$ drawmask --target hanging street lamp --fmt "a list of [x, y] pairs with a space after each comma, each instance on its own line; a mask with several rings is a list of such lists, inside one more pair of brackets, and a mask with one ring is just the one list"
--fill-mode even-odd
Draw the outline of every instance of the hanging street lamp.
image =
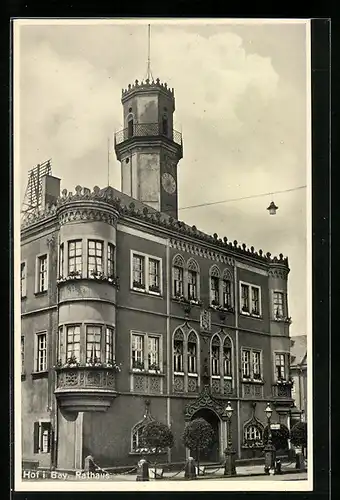
[[271, 419], [273, 411], [269, 403], [268, 402], [265, 412], [267, 417], [268, 429], [268, 434], [267, 443], [264, 448], [265, 456], [265, 465], [264, 470], [266, 474], [275, 473], [275, 469], [276, 451], [275, 447], [272, 442]]
[[236, 453], [232, 446], [231, 427], [231, 420], [233, 413], [233, 409], [230, 402], [229, 400], [225, 409], [225, 413], [227, 420], [227, 446], [224, 452], [225, 456], [225, 463], [224, 476], [236, 476], [235, 455]]
[[277, 210], [278, 210], [279, 206], [278, 208], [272, 200], [270, 204], [267, 208], [267, 211], [268, 209], [270, 215], [275, 215]]

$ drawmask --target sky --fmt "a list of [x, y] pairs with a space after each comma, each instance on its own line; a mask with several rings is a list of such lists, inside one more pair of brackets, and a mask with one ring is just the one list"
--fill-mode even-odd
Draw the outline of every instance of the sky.
[[[76, 185], [105, 187], [108, 182], [108, 136], [112, 145], [113, 133], [122, 128], [121, 90], [134, 81], [145, 79], [147, 71], [147, 23], [151, 23], [151, 68], [154, 78], [159, 78], [175, 89], [176, 106], [174, 128], [183, 133], [184, 156], [178, 165], [179, 219], [203, 231], [243, 243], [274, 255], [282, 253], [289, 258], [289, 313], [292, 318], [291, 335], [306, 334], [307, 224], [306, 202], [307, 189], [188, 209], [189, 206], [285, 190], [306, 185], [308, 164], [307, 91], [309, 76], [307, 67], [306, 24], [299, 22], [280, 23], [216, 22], [209, 20], [199, 23], [187, 20], [179, 22], [144, 20], [94, 24], [68, 25], [65, 20], [60, 24], [20, 25], [14, 44], [15, 76], [14, 85], [16, 109], [15, 163], [19, 173], [21, 199], [26, 188], [28, 170], [51, 157], [53, 175], [61, 177], [61, 189], [74, 190]], [[120, 190], [120, 165], [111, 150], [109, 165], [110, 184]], [[275, 216], [270, 216], [266, 209], [272, 200], [280, 207]]]

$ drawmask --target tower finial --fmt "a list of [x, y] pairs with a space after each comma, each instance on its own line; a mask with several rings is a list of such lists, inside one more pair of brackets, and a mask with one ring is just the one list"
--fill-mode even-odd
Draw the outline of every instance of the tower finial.
[[147, 82], [151, 81], [150, 80], [151, 77], [153, 81], [153, 76], [151, 70], [151, 29], [150, 24], [148, 24], [148, 51], [147, 70]]

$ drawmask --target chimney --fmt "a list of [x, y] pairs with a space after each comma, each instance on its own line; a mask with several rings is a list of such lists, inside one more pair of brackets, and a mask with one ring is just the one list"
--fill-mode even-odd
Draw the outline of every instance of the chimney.
[[56, 203], [57, 199], [60, 195], [60, 179], [56, 177], [49, 175], [45, 175], [42, 179], [42, 197], [41, 204], [43, 209]]

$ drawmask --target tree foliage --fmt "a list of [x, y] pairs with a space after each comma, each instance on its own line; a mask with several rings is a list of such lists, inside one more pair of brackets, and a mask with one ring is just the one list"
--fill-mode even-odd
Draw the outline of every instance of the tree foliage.
[[307, 423], [305, 422], [298, 422], [292, 427], [291, 432], [291, 442], [294, 446], [301, 447], [307, 447]]
[[166, 448], [171, 448], [174, 444], [174, 439], [173, 434], [171, 430], [166, 424], [156, 421], [152, 421], [145, 424], [142, 433], [142, 441], [144, 446], [150, 449], [155, 449], [155, 453], [158, 453]]
[[193, 420], [185, 427], [182, 438], [184, 445], [192, 451], [196, 451], [196, 458], [199, 466], [199, 461], [200, 451], [207, 449], [211, 445], [213, 441], [214, 435], [214, 431], [211, 425], [207, 421], [202, 418], [198, 418]]
[[[271, 429], [272, 440], [272, 444], [275, 446], [276, 450], [286, 450], [288, 447], [288, 440], [290, 436], [289, 430], [285, 425], [281, 424], [279, 429]], [[268, 426], [266, 426], [264, 430], [264, 443], [265, 445], [268, 441]]]

